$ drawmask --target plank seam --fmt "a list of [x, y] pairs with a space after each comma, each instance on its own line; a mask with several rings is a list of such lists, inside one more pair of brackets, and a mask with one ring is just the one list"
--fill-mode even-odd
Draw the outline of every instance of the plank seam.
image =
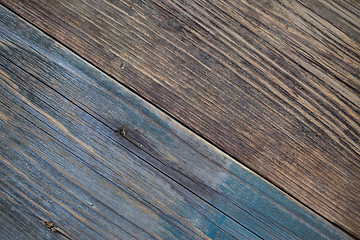
[[[255, 170], [249, 167], [245, 164], [241, 162], [222, 148], [218, 146], [209, 139], [201, 135], [199, 132], [184, 124], [171, 114], [153, 102], [145, 98], [137, 93], [136, 90], [120, 82], [111, 74], [106, 72], [100, 68], [94, 65], [87, 60], [70, 47], [58, 41], [55, 37], [51, 35], [46, 33], [18, 14], [11, 9], [4, 5], [5, 4], [0, 3], [0, 5], [34, 28], [63, 47], [79, 58], [87, 64], [119, 84], [126, 89], [155, 108], [159, 110], [163, 113], [169, 116], [177, 123], [189, 131], [193, 133], [215, 148], [219, 150], [232, 158], [242, 165], [246, 167], [275, 187], [285, 193], [293, 199], [302, 206], [323, 219], [354, 238], [355, 236], [340, 226], [329, 220], [313, 210], [308, 206], [299, 201], [296, 197], [293, 196], [288, 193], [282, 188], [265, 177]], [[95, 116], [87, 111], [78, 106], [70, 100], [65, 98], [75, 105], [114, 131], [117, 130], [100, 120]], [[55, 91], [57, 90], [51, 89]]]

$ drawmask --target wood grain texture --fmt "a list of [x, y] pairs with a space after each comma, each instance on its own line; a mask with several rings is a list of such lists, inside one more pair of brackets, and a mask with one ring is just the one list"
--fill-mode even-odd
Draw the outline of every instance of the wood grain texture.
[[1, 234], [11, 239], [226, 239], [351, 239], [348, 235], [321, 218], [250, 170], [246, 168], [131, 92], [31, 26], [0, 7], [0, 181]]
[[82, 1], [1, 0], [1, 2], [53, 37], [163, 110], [191, 129], [274, 183], [315, 211], [334, 223], [360, 237], [360, 184], [359, 137], [360, 133], [359, 28], [360, 5], [358, 1], [321, 0], [237, 1], [171, 1], [117, 1], [113, 0], [101, 1], [90, 0]]

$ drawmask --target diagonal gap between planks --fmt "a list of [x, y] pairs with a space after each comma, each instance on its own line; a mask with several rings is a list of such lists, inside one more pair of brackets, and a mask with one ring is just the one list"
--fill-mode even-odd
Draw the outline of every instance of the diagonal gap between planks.
[[[100, 69], [98, 69], [99, 68], [92, 66], [95, 68], [96, 68], [101, 71], [102, 72], [104, 72]], [[120, 83], [120, 84], [128, 89], [129, 89], [129, 88]], [[110, 75], [106, 73], [104, 73], [107, 75]], [[88, 114], [92, 115], [94, 117], [91, 113]], [[180, 123], [180, 124], [184, 126], [184, 125]], [[81, 55], [80, 58], [82, 58]], [[107, 127], [109, 127], [108, 124]], [[87, 62], [86, 59], [85, 61]], [[113, 76], [112, 78], [114, 79]], [[134, 92], [133, 90], [132, 92]], [[178, 120], [177, 122], [179, 122]], [[113, 128], [112, 130], [114, 130]], [[71, 50], [71, 49], [70, 48], [70, 50]], [[130, 88], [130, 90], [131, 90], [131, 89]], [[140, 97], [141, 97], [141, 96], [140, 95]], [[75, 103], [75, 105], [76, 105], [76, 104]], [[168, 115], [169, 115], [169, 114], [168, 113]], [[105, 123], [104, 122], [104, 124], [105, 124]], [[185, 127], [186, 127], [186, 126], [185, 125]], [[111, 127], [110, 126], [110, 128], [111, 128]], [[199, 134], [198, 133], [198, 135], [199, 135]], [[209, 141], [208, 140], [208, 142], [209, 142]]]
[[[98, 70], [104, 74], [110, 77], [121, 85], [135, 94], [139, 97], [147, 102], [150, 102], [151, 105], [165, 113], [170, 116], [178, 123], [183, 126], [190, 131], [195, 132], [195, 134], [213, 146], [219, 149], [224, 152], [224, 149], [220, 148], [210, 140], [201, 135], [202, 134], [196, 131], [197, 130], [192, 129], [185, 125], [170, 113], [160, 107], [156, 106], [155, 104], [139, 95], [135, 90], [120, 82], [114, 77], [110, 74], [105, 72], [100, 68], [99, 68], [80, 55], [75, 52], [77, 51], [66, 45], [65, 46], [67, 49], [75, 54], [84, 61], [86, 62], [94, 68]], [[65, 96], [57, 91], [40, 79], [37, 79], [47, 86], [59, 94], [78, 107], [86, 112], [93, 117], [98, 121], [99, 121], [107, 127], [114, 131], [116, 130], [98, 117], [95, 116], [94, 113], [87, 111]], [[29, 22], [21, 16], [9, 9], [12, 12], [16, 15], [21, 19], [22, 19], [30, 25], [42, 32], [49, 37], [57, 42], [58, 42], [55, 37], [43, 32], [41, 29], [39, 29], [30, 22]], [[350, 235], [353, 235], [347, 231], [340, 226], [337, 225], [320, 215], [322, 218], [331, 223], [335, 226], [341, 229], [346, 232]], [[281, 187], [267, 179], [262, 176], [265, 179], [271, 184], [285, 192]], [[313, 212], [314, 212], [310, 207], [305, 205], [301, 203], [304, 206]], [[293, 198], [300, 203], [295, 197], [291, 196]], [[157, 168], [153, 166], [156, 169], [161, 172], [162, 171]], [[252, 169], [255, 173], [260, 174]], [[224, 213], [226, 215], [231, 218], [232, 217]], [[8, 9], [5, 5], [4, 7]], [[65, 44], [61, 43], [63, 46]], [[235, 159], [233, 156], [229, 155]], [[172, 180], [176, 181], [170, 177]], [[316, 211], [315, 213], [319, 215]], [[242, 164], [246, 166], [246, 164]], [[152, 154], [147, 153], [150, 155]], [[187, 187], [182, 186], [185, 188]], [[212, 207], [216, 208], [215, 206]], [[236, 221], [235, 219], [232, 220]]]

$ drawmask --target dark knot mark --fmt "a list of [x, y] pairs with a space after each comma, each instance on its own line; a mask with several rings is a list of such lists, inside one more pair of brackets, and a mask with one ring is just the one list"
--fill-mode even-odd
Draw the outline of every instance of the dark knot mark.
[[125, 128], [123, 127], [121, 127], [115, 130], [115, 132], [116, 134], [122, 136], [120, 137], [126, 138], [126, 132], [127, 132]]

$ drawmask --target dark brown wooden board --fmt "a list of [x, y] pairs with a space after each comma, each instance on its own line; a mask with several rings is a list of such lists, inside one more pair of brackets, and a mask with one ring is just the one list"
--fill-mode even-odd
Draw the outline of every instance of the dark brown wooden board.
[[126, 86], [169, 114], [189, 128], [251, 168], [327, 219], [360, 237], [360, 182], [359, 139], [360, 133], [359, 29], [360, 1], [320, 0], [238, 1], [181, 1], [169, 0], [163, 1], [67, 0], [61, 1], [1, 0], [2, 3]]
[[231, 239], [352, 239], [348, 235], [305, 207], [265, 180], [169, 117], [50, 38], [0, 6], [0, 236], [9, 239]]

